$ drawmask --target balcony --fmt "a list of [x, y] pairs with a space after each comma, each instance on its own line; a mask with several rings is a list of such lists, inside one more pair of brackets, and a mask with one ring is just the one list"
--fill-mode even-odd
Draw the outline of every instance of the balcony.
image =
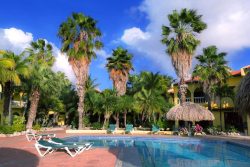
[[15, 101], [15, 100], [11, 102], [12, 108], [22, 108], [26, 107], [27, 103], [28, 102], [20, 101]]
[[207, 103], [207, 101], [206, 101], [205, 97], [194, 97], [194, 103]]
[[[208, 102], [206, 100], [205, 97], [194, 97], [194, 103], [196, 103], [203, 104]], [[187, 97], [186, 100], [186, 102], [192, 102], [191, 99], [191, 97]], [[180, 99], [178, 99], [178, 104], [180, 104]]]

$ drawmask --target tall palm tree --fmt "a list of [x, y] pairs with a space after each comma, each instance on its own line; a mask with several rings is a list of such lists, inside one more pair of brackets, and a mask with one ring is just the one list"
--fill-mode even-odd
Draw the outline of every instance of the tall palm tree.
[[[29, 60], [31, 68], [31, 76], [30, 81], [29, 79], [31, 89], [30, 96], [30, 107], [29, 111], [28, 120], [26, 126], [27, 129], [31, 129], [36, 116], [38, 104], [40, 99], [41, 94], [43, 90], [52, 91], [52, 87], [50, 87], [50, 83], [48, 77], [49, 78], [51, 74], [51, 70], [50, 70], [55, 60], [54, 56], [52, 54], [52, 47], [51, 45], [46, 43], [44, 39], [40, 39], [35, 42], [31, 42], [31, 47], [26, 49], [26, 51], [29, 55], [27, 59]], [[56, 86], [56, 83], [51, 84], [51, 85], [55, 84]]]
[[199, 55], [195, 58], [198, 60], [199, 64], [196, 65], [193, 72], [193, 76], [199, 77], [199, 81], [201, 82], [203, 86], [203, 90], [206, 95], [206, 98], [208, 102], [208, 109], [211, 110], [211, 100], [213, 92], [213, 87], [219, 84], [221, 85], [227, 81], [225, 80], [229, 77], [230, 73], [230, 69], [227, 65], [227, 61], [225, 59], [226, 53], [222, 52], [223, 53], [217, 53], [217, 49], [216, 46], [210, 46], [208, 47], [203, 49], [203, 55]]
[[62, 49], [61, 47], [62, 52], [67, 52], [68, 60], [72, 68], [77, 79], [76, 88], [77, 86], [77, 94], [79, 98], [78, 106], [79, 122], [79, 129], [83, 129], [84, 104], [85, 88], [86, 82], [88, 78], [89, 69], [89, 65], [92, 59], [96, 57], [94, 49], [99, 49], [103, 46], [100, 40], [101, 34], [100, 30], [96, 27], [97, 22], [93, 18], [86, 16], [81, 13], [73, 13], [71, 17], [69, 17], [66, 21], [61, 24], [59, 29], [58, 34], [62, 42]]
[[[113, 50], [112, 56], [108, 58], [107, 59], [108, 62], [107, 62], [106, 66], [109, 72], [110, 78], [112, 79], [114, 88], [117, 92], [117, 96], [121, 96], [125, 94], [126, 92], [126, 87], [130, 70], [134, 69], [133, 68], [132, 63], [132, 57], [133, 57], [129, 52], [128, 54], [128, 50], [121, 48], [123, 47], [119, 47], [115, 50]], [[116, 114], [114, 117], [114, 118], [116, 121], [116, 126], [119, 127], [119, 112], [116, 112]]]
[[191, 67], [192, 61], [192, 57], [196, 49], [200, 42], [196, 37], [196, 35], [206, 28], [206, 25], [201, 19], [202, 16], [197, 14], [195, 10], [182, 9], [179, 13], [174, 9], [173, 13], [168, 15], [168, 18], [170, 22], [170, 26], [162, 26], [162, 33], [163, 37], [161, 42], [166, 45], [167, 49], [166, 52], [170, 55], [175, 71], [177, 75], [180, 79], [179, 87], [179, 91], [181, 98], [181, 105], [186, 101], [186, 96], [185, 96], [187, 88], [185, 81], [189, 76], [189, 72]]
[[7, 71], [6, 72], [8, 73], [9, 79], [8, 81], [4, 83], [4, 115], [6, 119], [9, 114], [9, 124], [12, 124], [12, 118], [11, 101], [14, 89], [14, 86], [19, 86], [21, 83], [21, 78], [28, 78], [30, 75], [30, 70], [27, 64], [27, 59], [24, 58], [24, 54], [16, 55], [12, 52], [8, 51], [3, 54], [3, 58], [5, 58], [11, 60], [15, 63], [15, 66]]

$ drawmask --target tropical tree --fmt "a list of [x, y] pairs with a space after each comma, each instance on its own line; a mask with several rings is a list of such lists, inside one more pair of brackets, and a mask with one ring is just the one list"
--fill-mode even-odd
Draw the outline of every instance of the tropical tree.
[[161, 96], [160, 92], [153, 91], [151, 90], [147, 90], [143, 88], [142, 90], [134, 95], [135, 100], [136, 98], [136, 102], [135, 104], [137, 109], [138, 107], [141, 112], [141, 117], [142, 123], [146, 121], [147, 118], [151, 123], [151, 118], [153, 118], [153, 122], [156, 123], [156, 116], [157, 112], [159, 114], [164, 107], [167, 102], [166, 101], [163, 96]]
[[168, 18], [170, 22], [170, 26], [162, 26], [162, 33], [163, 37], [161, 42], [166, 45], [167, 49], [166, 52], [170, 55], [172, 62], [174, 68], [177, 75], [180, 79], [179, 86], [179, 91], [181, 98], [181, 105], [186, 101], [186, 94], [187, 86], [184, 81], [189, 77], [189, 72], [191, 67], [192, 61], [192, 57], [196, 49], [200, 42], [196, 37], [196, 35], [206, 28], [206, 25], [201, 19], [202, 16], [197, 14], [198, 13], [194, 10], [182, 9], [179, 13], [174, 9], [173, 13], [168, 15]]
[[69, 17], [66, 21], [61, 24], [59, 29], [58, 34], [62, 42], [62, 46], [61, 51], [67, 53], [69, 63], [71, 65], [77, 80], [76, 86], [77, 90], [77, 94], [79, 98], [78, 106], [79, 124], [78, 128], [81, 129], [84, 127], [83, 121], [84, 111], [84, 106], [85, 88], [86, 82], [88, 78], [89, 69], [89, 65], [92, 59], [96, 57], [94, 49], [99, 49], [103, 46], [99, 38], [101, 34], [100, 30], [96, 27], [96, 21], [92, 18], [81, 13], [73, 13], [71, 17]]
[[31, 129], [34, 121], [36, 117], [37, 109], [41, 94], [42, 93], [49, 93], [49, 94], [53, 92], [53, 90], [57, 89], [57, 84], [59, 83], [54, 82], [48, 78], [52, 78], [52, 73], [51, 68], [55, 60], [54, 56], [52, 54], [52, 47], [50, 44], [46, 43], [44, 39], [40, 39], [35, 42], [31, 42], [31, 47], [26, 49], [26, 51], [29, 55], [27, 59], [28, 59], [31, 67], [31, 76], [29, 80], [30, 90], [30, 107], [29, 111], [28, 120], [26, 126], [27, 129]]
[[124, 125], [125, 127], [127, 123], [127, 113], [132, 111], [134, 107], [134, 100], [133, 96], [125, 95], [121, 96], [118, 99], [116, 110], [121, 111], [122, 111], [123, 115]]
[[195, 58], [198, 60], [199, 64], [196, 65], [193, 72], [193, 76], [195, 77], [199, 77], [199, 82], [201, 82], [203, 86], [203, 90], [206, 96], [206, 98], [208, 102], [208, 109], [211, 110], [211, 100], [213, 93], [213, 88], [217, 85], [221, 85], [225, 83], [230, 74], [230, 69], [227, 65], [227, 61], [225, 59], [226, 53], [222, 52], [223, 53], [217, 53], [217, 49], [216, 46], [210, 46], [208, 47], [203, 49], [203, 55], [199, 55]]
[[0, 80], [1, 84], [3, 84], [8, 81], [12, 80], [11, 76], [9, 74], [9, 70], [15, 67], [15, 62], [12, 60], [7, 58], [3, 58], [3, 55], [7, 53], [7, 51], [1, 50], [0, 51]]
[[[107, 62], [106, 66], [109, 72], [110, 78], [112, 79], [114, 88], [117, 92], [117, 96], [121, 96], [125, 94], [126, 92], [126, 87], [130, 70], [134, 69], [133, 68], [132, 63], [132, 57], [133, 57], [129, 52], [128, 54], [128, 50], [121, 48], [123, 47], [119, 47], [115, 50], [113, 50], [112, 56], [108, 58], [107, 59], [108, 62]], [[116, 114], [114, 117], [114, 118], [116, 121], [116, 126], [119, 127], [119, 112], [116, 112]]]
[[9, 117], [9, 124], [12, 124], [12, 118], [11, 101], [14, 90], [14, 86], [19, 86], [21, 83], [21, 79], [24, 78], [28, 78], [30, 74], [30, 72], [29, 68], [27, 64], [27, 60], [25, 59], [23, 54], [17, 55], [12, 52], [8, 51], [7, 51], [3, 54], [3, 58], [13, 61], [16, 64], [11, 68], [10, 68], [5, 72], [8, 73], [8, 81], [4, 83], [4, 116], [6, 119], [8, 115]]
[[102, 94], [101, 102], [102, 108], [104, 112], [104, 117], [103, 128], [107, 127], [109, 123], [110, 117], [113, 113], [115, 109], [117, 104], [117, 100], [116, 91], [114, 90], [107, 89], [103, 91]]

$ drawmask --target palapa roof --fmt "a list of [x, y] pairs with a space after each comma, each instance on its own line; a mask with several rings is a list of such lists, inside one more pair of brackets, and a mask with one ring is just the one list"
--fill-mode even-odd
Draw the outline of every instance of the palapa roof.
[[213, 114], [209, 110], [202, 106], [201, 105], [190, 102], [186, 102], [182, 104], [184, 105], [177, 105], [171, 108], [167, 114], [167, 116], [166, 114], [168, 120], [175, 120], [192, 121], [202, 121], [204, 120], [211, 121], [215, 119]]

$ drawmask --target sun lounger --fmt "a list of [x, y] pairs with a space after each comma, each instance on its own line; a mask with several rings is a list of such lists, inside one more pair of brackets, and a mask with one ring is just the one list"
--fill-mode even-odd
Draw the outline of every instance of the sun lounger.
[[54, 144], [65, 145], [84, 145], [86, 146], [85, 150], [88, 150], [92, 147], [93, 143], [91, 142], [69, 142], [59, 138], [54, 137], [49, 140], [47, 141]]
[[30, 141], [34, 139], [34, 140], [38, 141], [43, 138], [49, 138], [54, 137], [57, 135], [55, 134], [50, 133], [52, 134], [38, 134], [31, 132], [26, 132], [26, 137], [28, 141]]
[[107, 133], [111, 133], [114, 134], [116, 130], [116, 124], [110, 124], [108, 130], [107, 128]]
[[[67, 145], [61, 144], [63, 145], [51, 143], [47, 141], [43, 140], [40, 140], [35, 143], [35, 147], [38, 152], [40, 156], [44, 157], [46, 154], [51, 153], [57, 150], [64, 150], [72, 157], [74, 157], [79, 154], [83, 152], [86, 148], [86, 146], [84, 145]], [[41, 151], [44, 150], [44, 152]]]
[[160, 130], [160, 128], [156, 125], [152, 125], [152, 133], [155, 134], [159, 132]]
[[126, 124], [125, 131], [125, 133], [132, 133], [132, 132], [134, 129], [132, 124]]

